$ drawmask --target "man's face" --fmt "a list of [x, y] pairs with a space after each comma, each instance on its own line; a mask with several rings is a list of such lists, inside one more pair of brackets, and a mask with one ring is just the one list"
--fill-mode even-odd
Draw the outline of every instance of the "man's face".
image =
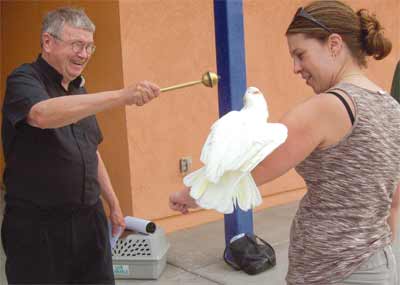
[[82, 29], [72, 27], [66, 24], [64, 26], [60, 35], [50, 35], [49, 41], [53, 41], [47, 46], [47, 52], [50, 63], [57, 71], [63, 75], [63, 82], [68, 82], [68, 83], [76, 78], [82, 73], [92, 54], [93, 40], [93, 33]]

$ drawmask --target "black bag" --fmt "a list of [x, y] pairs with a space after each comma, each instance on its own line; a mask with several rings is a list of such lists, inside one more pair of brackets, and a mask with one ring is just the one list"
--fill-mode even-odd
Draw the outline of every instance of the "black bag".
[[[255, 235], [253, 236], [246, 234], [241, 237], [237, 239], [230, 243], [228, 247], [225, 249], [223, 257], [225, 262], [232, 267], [237, 270], [242, 270], [250, 275], [254, 275], [264, 271], [276, 265], [276, 261], [275, 252], [271, 245], [262, 239]], [[233, 260], [228, 260], [227, 253], [228, 248], [232, 259]], [[256, 242], [260, 241], [261, 243]]]

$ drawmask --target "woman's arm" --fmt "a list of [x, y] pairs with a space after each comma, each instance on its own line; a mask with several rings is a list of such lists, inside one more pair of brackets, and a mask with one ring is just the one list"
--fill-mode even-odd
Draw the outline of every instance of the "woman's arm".
[[[336, 97], [327, 95], [318, 95], [310, 98], [286, 114], [279, 122], [283, 124], [288, 128], [288, 137], [284, 144], [279, 147], [263, 160], [251, 173], [257, 185], [261, 185], [274, 179], [284, 174], [294, 167], [307, 157], [315, 149], [319, 147], [323, 147], [337, 142], [350, 130], [351, 126], [346, 109], [343, 105]], [[192, 208], [196, 203], [190, 196], [190, 189], [186, 188], [181, 191], [170, 194], [170, 205], [171, 209], [186, 213], [188, 208]]]
[[286, 141], [272, 153], [268, 156], [252, 171], [252, 175], [257, 185], [261, 185], [274, 179], [284, 174], [303, 160], [316, 148], [321, 144], [324, 139], [323, 132], [320, 130], [318, 118], [318, 110], [317, 106], [320, 102], [313, 100], [309, 100], [288, 113], [279, 121], [286, 126], [288, 130], [288, 136]]
[[323, 148], [338, 142], [345, 136], [352, 126], [344, 106], [336, 97], [330, 95], [322, 94], [313, 97], [298, 106], [284, 116], [279, 122], [283, 124], [288, 128], [288, 137], [284, 144], [283, 144], [267, 157], [252, 171], [252, 175], [257, 185], [261, 185], [265, 183], [273, 180], [284, 174], [297, 165], [307, 157], [317, 148]]
[[391, 229], [392, 235], [392, 241], [396, 240], [397, 236], [397, 221], [398, 213], [400, 202], [400, 184], [399, 184], [396, 189], [394, 194], [392, 198], [392, 202], [391, 206], [390, 215], [388, 219], [388, 223]]

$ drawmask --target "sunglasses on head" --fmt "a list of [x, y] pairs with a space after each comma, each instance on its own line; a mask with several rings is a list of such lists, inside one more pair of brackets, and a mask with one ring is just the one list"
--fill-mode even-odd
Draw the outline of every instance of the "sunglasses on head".
[[297, 17], [301, 17], [310, 21], [322, 28], [330, 33], [332, 33], [332, 31], [326, 26], [320, 22], [312, 16], [307, 12], [306, 11], [303, 7], [300, 7], [297, 11], [294, 17], [294, 19]]

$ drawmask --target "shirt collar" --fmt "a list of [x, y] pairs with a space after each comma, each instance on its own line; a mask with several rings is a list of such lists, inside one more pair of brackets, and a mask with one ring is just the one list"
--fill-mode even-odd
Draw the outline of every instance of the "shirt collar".
[[[37, 59], [37, 62], [39, 66], [50, 79], [60, 85], [61, 85], [61, 83], [63, 78], [62, 74], [61, 74], [44, 59], [43, 58], [41, 54], [40, 53]], [[76, 88], [80, 88], [84, 87], [85, 81], [82, 75], [80, 75], [71, 82], [74, 86]]]

